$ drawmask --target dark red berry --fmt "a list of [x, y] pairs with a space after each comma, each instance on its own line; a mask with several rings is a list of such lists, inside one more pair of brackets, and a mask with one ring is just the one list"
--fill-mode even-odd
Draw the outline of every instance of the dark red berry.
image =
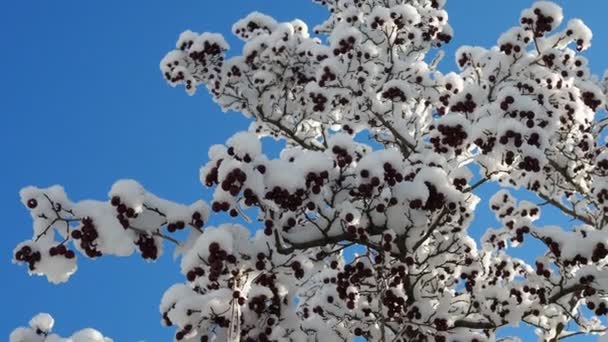
[[37, 207], [38, 203], [36, 199], [31, 199], [27, 201], [27, 204], [28, 208], [33, 209]]

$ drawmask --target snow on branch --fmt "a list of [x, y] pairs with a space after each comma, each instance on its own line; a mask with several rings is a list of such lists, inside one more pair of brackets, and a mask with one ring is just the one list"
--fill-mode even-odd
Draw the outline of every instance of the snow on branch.
[[112, 339], [105, 337], [97, 330], [89, 328], [83, 329], [75, 333], [71, 336], [67, 338], [63, 338], [56, 334], [51, 333], [54, 326], [54, 320], [49, 314], [41, 313], [32, 318], [29, 323], [29, 327], [20, 327], [14, 330], [10, 335], [9, 342], [112, 342]]

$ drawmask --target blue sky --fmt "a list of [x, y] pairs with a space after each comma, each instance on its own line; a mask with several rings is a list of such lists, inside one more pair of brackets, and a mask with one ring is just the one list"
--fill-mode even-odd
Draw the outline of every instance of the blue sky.
[[[57, 331], [64, 334], [92, 325], [117, 341], [170, 341], [175, 331], [161, 327], [158, 305], [162, 292], [173, 283], [182, 281], [176, 262], [168, 255], [154, 264], [145, 263], [140, 257], [120, 258], [105, 257], [97, 261], [79, 260], [79, 270], [66, 285], [52, 286], [43, 278], [28, 276], [24, 268], [10, 264], [12, 248], [31, 234], [31, 220], [17, 198], [19, 189], [27, 185], [47, 186], [62, 183], [73, 199], [95, 198], [104, 200], [112, 182], [122, 178], [135, 178], [158, 195], [184, 202], [210, 197], [198, 180], [198, 168], [207, 161], [207, 150], [210, 145], [224, 142], [232, 133], [247, 127], [248, 121], [238, 114], [223, 114], [203, 91], [190, 98], [181, 90], [168, 87], [158, 69], [159, 61], [173, 45], [179, 33], [186, 30], [223, 32], [233, 47], [240, 49], [240, 44], [229, 33], [232, 23], [253, 10], [264, 12], [280, 20], [303, 19], [312, 27], [327, 16], [326, 10], [307, 0], [223, 0], [142, 1], [23, 0], [7, 2], [0, 13], [0, 39], [4, 46], [0, 55], [2, 78], [0, 86], [0, 154], [3, 164], [0, 180], [0, 206], [4, 220], [0, 242], [0, 294], [0, 336], [7, 336], [14, 327], [27, 323], [30, 317], [42, 310], [51, 313], [57, 321]], [[517, 23], [519, 12], [532, 1], [449, 0], [448, 9], [456, 37], [447, 47], [441, 70], [454, 69], [453, 53], [461, 44], [490, 46], [504, 30]], [[602, 73], [608, 63], [608, 32], [605, 28], [606, 1], [557, 1], [564, 7], [567, 18], [580, 17], [594, 30], [593, 48], [587, 53], [595, 73]], [[484, 201], [473, 231], [474, 236], [495, 223]], [[567, 222], [558, 216], [552, 215], [552, 223]], [[486, 194], [494, 189], [490, 186], [481, 191]], [[215, 217], [213, 222], [220, 222], [227, 217]], [[595, 339], [581, 338], [576, 341], [591, 341]]]

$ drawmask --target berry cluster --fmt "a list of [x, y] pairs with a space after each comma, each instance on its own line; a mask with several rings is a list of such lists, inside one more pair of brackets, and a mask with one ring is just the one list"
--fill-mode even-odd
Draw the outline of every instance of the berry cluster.
[[460, 68], [464, 68], [464, 67], [472, 62], [470, 55], [469, 55], [466, 53], [462, 53], [458, 59], [458, 65]]
[[32, 272], [35, 268], [35, 264], [41, 260], [41, 255], [39, 251], [33, 251], [31, 247], [27, 246], [22, 246], [21, 249], [16, 252], [15, 257], [17, 261], [26, 262], [29, 264], [29, 268]]
[[249, 309], [253, 311], [259, 315], [262, 315], [266, 310], [266, 303], [268, 299], [263, 293], [262, 295], [254, 296], [249, 299], [249, 301], [248, 305]]
[[[414, 325], [406, 325], [404, 332], [404, 336], [408, 338], [400, 340], [401, 341], [424, 342], [429, 341], [428, 337], [423, 333], [425, 332]], [[433, 341], [438, 342], [446, 342], [446, 336], [436, 335]], [[478, 340], [472, 339], [471, 342], [479, 342]]]
[[335, 81], [337, 78], [336, 74], [331, 71], [329, 67], [325, 66], [323, 69], [323, 73], [318, 83], [321, 87], [324, 87], [326, 84], [326, 82]]
[[407, 312], [406, 317], [410, 320], [414, 320], [414, 319], [418, 320], [422, 318], [422, 313], [420, 313], [420, 309], [416, 306], [412, 306]]
[[522, 48], [519, 45], [508, 42], [509, 43], [502, 44], [500, 47], [500, 51], [505, 53], [506, 55], [510, 55], [514, 52], [517, 53], [521, 52]]
[[435, 326], [438, 331], [447, 331], [449, 327], [447, 319], [435, 318], [433, 322]]
[[[180, 220], [181, 221], [172, 222], [167, 224], [167, 230], [172, 233], [177, 231], [179, 230], [183, 230], [185, 227], [185, 222]], [[199, 213], [199, 217], [200, 219], [200, 215]], [[201, 223], [203, 222], [201, 221], [200, 221]], [[201, 226], [202, 228], [202, 223]]]
[[526, 156], [519, 162], [518, 166], [519, 168], [529, 172], [540, 172], [541, 168], [540, 167], [540, 163], [538, 159], [533, 157], [527, 156]]
[[[332, 102], [332, 106], [335, 107], [342, 105], [340, 106], [345, 106], [349, 104], [349, 100], [346, 96], [335, 95], [333, 98]], [[347, 125], [343, 125], [345, 126], [342, 126], [343, 131], [347, 132], [347, 133], [352, 135], [354, 131]]]
[[50, 256], [54, 256], [61, 255], [68, 259], [72, 259], [76, 256], [75, 255], [74, 251], [68, 249], [62, 244], [50, 248], [49, 251]]
[[248, 39], [251, 35], [253, 33], [258, 30], [263, 30], [270, 33], [270, 29], [265, 24], [261, 22], [257, 22], [254, 20], [250, 20], [240, 25], [235, 25], [235, 31], [234, 29], [235, 34], [243, 39]]
[[200, 229], [201, 228], [204, 226], [204, 221], [200, 212], [196, 211], [191, 215], [192, 220], [191, 224], [195, 227]]
[[236, 300], [239, 305], [244, 305], [246, 301], [246, 298], [242, 296], [241, 297], [241, 292], [237, 290], [236, 289], [233, 293], [233, 300]]
[[355, 309], [356, 292], [353, 292], [353, 287], [357, 287], [360, 286], [360, 282], [373, 275], [373, 270], [365, 266], [363, 262], [359, 261], [353, 266], [349, 264], [344, 266], [344, 270], [337, 274], [336, 290], [340, 299], [346, 301], [346, 307], [351, 310]]
[[537, 37], [542, 37], [547, 32], [551, 31], [553, 28], [554, 18], [551, 16], [543, 14], [540, 8], [535, 8], [533, 11], [534, 15], [536, 15], [536, 18], [526, 17], [521, 17], [521, 22], [526, 30], [532, 30], [536, 38]]
[[608, 314], [608, 307], [605, 302], [600, 302], [598, 306], [596, 308], [596, 306], [593, 302], [589, 302], [588, 304], [587, 302], [587, 306], [590, 310], [594, 310], [594, 313], [599, 316]]
[[211, 209], [215, 212], [225, 211], [224, 212], [230, 211], [230, 216], [234, 217], [238, 216], [238, 211], [235, 209], [230, 209], [230, 203], [226, 202], [213, 201]]
[[589, 259], [585, 257], [580, 254], [576, 254], [572, 259], [568, 260], [563, 260], [564, 267], [565, 266], [585, 265], [588, 264]]
[[[403, 175], [398, 172], [397, 171], [390, 162], [385, 162], [383, 165], [384, 177], [384, 181], [390, 186], [394, 186], [398, 183], [401, 183], [404, 179]], [[362, 177], [363, 175], [363, 171], [365, 171], [366, 170], [362, 170]]]
[[[229, 146], [227, 150], [227, 154], [237, 160], [242, 162], [249, 163], [253, 160], [252, 159], [251, 156], [247, 153], [241, 156], [235, 149], [233, 146]], [[240, 170], [239, 170], [239, 171], [243, 172]]]
[[328, 98], [322, 94], [321, 93], [317, 93], [311, 92], [309, 96], [314, 104], [313, 109], [313, 110], [317, 112], [321, 112], [325, 110], [325, 106], [328, 101]]
[[257, 50], [253, 50], [250, 54], [246, 56], [246, 63], [250, 65], [253, 70], [257, 70], [259, 68], [258, 65], [254, 64], [255, 61], [258, 56], [258, 52]]
[[177, 332], [175, 336], [176, 340], [181, 340], [192, 331], [193, 326], [190, 324], [188, 324], [184, 326], [182, 330], [178, 331]]
[[530, 227], [526, 226], [522, 226], [524, 227], [517, 228], [515, 231], [516, 235], [512, 239], [512, 241], [517, 241], [515, 242], [522, 243], [524, 240], [524, 234], [526, 234], [530, 232]]
[[469, 93], [468, 92], [465, 96], [465, 100], [463, 101], [459, 101], [450, 108], [452, 112], [473, 113], [477, 107], [477, 105], [473, 100], [473, 96]]
[[500, 103], [500, 108], [505, 111], [506, 111], [509, 109], [510, 105], [514, 103], [515, 99], [514, 100], [513, 96], [508, 95], [510, 96], [506, 96], [504, 100], [501, 102]]
[[185, 51], [187, 50], [193, 45], [194, 41], [191, 39], [187, 40], [183, 40], [179, 48], [181, 51]]
[[390, 100], [394, 102], [405, 102], [406, 100], [406, 96], [405, 94], [400, 88], [396, 87], [390, 87], [383, 92], [382, 94], [382, 98]]
[[466, 179], [464, 178], [454, 178], [452, 182], [452, 183], [457, 190], [462, 191], [464, 190], [468, 183]]
[[116, 217], [124, 229], [128, 229], [130, 225], [129, 219], [139, 217], [134, 208], [129, 207], [125, 204], [121, 202], [120, 196], [113, 196], [111, 200], [111, 205], [116, 207], [117, 215]]
[[266, 265], [265, 260], [266, 259], [266, 255], [263, 253], [258, 253], [257, 256], [257, 260], [255, 264], [256, 269], [260, 271], [265, 269]]
[[186, 276], [188, 281], [192, 282], [197, 279], [196, 278], [204, 275], [205, 273], [205, 271], [200, 267], [196, 267], [190, 271], [188, 271]]
[[[608, 203], [608, 189], [603, 188], [596, 193], [597, 200], [600, 204], [604, 205], [607, 201]], [[608, 211], [608, 209], [604, 209], [604, 211]], [[608, 206], [603, 207], [606, 208], [608, 208]]]
[[221, 248], [220, 244], [216, 242], [213, 242], [208, 245], [209, 257], [207, 258], [207, 262], [210, 268], [208, 278], [212, 282], [216, 283], [207, 285], [210, 289], [215, 288], [219, 286], [217, 282], [220, 276], [221, 275], [227, 272], [225, 262], [233, 264], [237, 261], [236, 257]]
[[221, 54], [222, 48], [216, 43], [211, 43], [208, 41], [203, 42], [203, 49], [196, 51], [190, 50], [189, 56], [192, 60], [200, 62], [202, 65], [206, 65], [208, 56], [215, 56]]
[[[358, 22], [359, 21], [359, 17], [357, 15], [353, 15], [351, 16], [346, 16], [344, 20], [348, 23], [350, 24], [353, 23], [353, 24]], [[340, 20], [340, 18], [337, 19]]]
[[218, 161], [217, 159], [216, 165], [209, 170], [209, 171], [205, 176], [205, 185], [208, 187], [219, 184], [218, 175], [218, 171], [223, 159], [219, 159]]
[[81, 220], [82, 225], [80, 230], [76, 229], [71, 232], [71, 237], [76, 240], [80, 240], [80, 247], [84, 250], [86, 255], [91, 258], [103, 256], [101, 252], [97, 250], [95, 241], [98, 237], [98, 233], [96, 229], [92, 219], [90, 217], [86, 217]]
[[506, 244], [504, 240], [499, 239], [497, 235], [495, 234], [491, 234], [487, 241], [493, 245], [494, 247], [498, 249], [498, 250], [503, 249], [506, 247]]
[[158, 257], [158, 248], [156, 245], [155, 238], [151, 237], [144, 234], [139, 234], [139, 238], [135, 243], [138, 247], [140, 251], [143, 258], [148, 259], [156, 260]]
[[536, 274], [540, 276], [544, 276], [545, 278], [549, 278], [551, 274], [551, 273], [550, 269], [545, 267], [545, 265], [541, 262], [536, 261]]
[[541, 299], [541, 304], [545, 304], [546, 302], [546, 292], [545, 288], [541, 288], [537, 289], [538, 288], [527, 286], [529, 285], [523, 285], [525, 286], [521, 289], [524, 293], [528, 293], [532, 295], [538, 295], [539, 299]]
[[508, 144], [510, 139], [513, 139], [514, 142], [513, 142], [516, 147], [521, 147], [523, 143], [523, 141], [521, 133], [513, 131], [514, 130], [507, 130], [504, 135], [503, 135], [499, 138], [499, 142], [503, 145], [504, 145]]
[[494, 312], [497, 312], [501, 318], [505, 318], [511, 311], [507, 308], [509, 307], [509, 302], [505, 300], [503, 301], [493, 300], [491, 305], [490, 306], [490, 310]]
[[530, 135], [528, 138], [527, 143], [532, 146], [537, 146], [535, 147], [540, 148], [540, 136], [538, 133], [534, 132], [530, 134]]
[[[406, 20], [401, 13], [399, 15], [395, 12], [391, 12], [390, 15], [390, 17], [393, 21], [396, 27], [400, 30], [404, 28], [406, 24]], [[407, 38], [412, 39], [415, 37], [413, 37], [413, 33], [409, 32], [412, 36]]]
[[586, 275], [588, 276], [584, 276], [579, 279], [580, 284], [584, 284], [583, 285], [592, 283], [594, 281], [595, 277], [592, 275]]
[[518, 303], [521, 304], [523, 301], [523, 295], [522, 291], [519, 290], [515, 288], [512, 288], [510, 291], [510, 296], [515, 297]]
[[598, 106], [600, 106], [602, 102], [600, 99], [596, 99], [594, 93], [587, 91], [583, 92], [581, 96], [584, 103], [595, 112], [596, 111]]
[[[258, 285], [268, 288], [272, 293], [272, 297], [268, 298], [265, 294], [249, 297], [248, 308], [259, 316], [266, 315], [266, 327], [260, 326], [261, 333], [257, 334], [257, 340], [250, 337], [245, 341], [269, 341], [268, 336], [272, 334], [273, 327], [280, 322], [276, 319], [280, 317], [281, 309], [281, 300], [278, 293], [278, 289], [275, 284], [276, 278], [275, 274], [268, 274], [264, 273], [254, 282]], [[238, 301], [240, 305], [244, 304], [244, 298], [240, 297], [240, 294], [234, 293], [233, 298], [239, 295]]]
[[377, 16], [373, 18], [373, 20], [370, 25], [372, 29], [376, 29], [383, 26], [385, 22], [383, 19]]
[[597, 243], [593, 251], [593, 254], [591, 258], [594, 263], [605, 258], [607, 255], [608, 257], [608, 251], [605, 246], [604, 243]]
[[[465, 272], [464, 271], [461, 275], [461, 279], [465, 280], [465, 290], [470, 293], [472, 293], [473, 289], [476, 284], [476, 280], [474, 279], [478, 276], [479, 272], [476, 270], [474, 270], [469, 274]], [[469, 258], [465, 258], [465, 263], [469, 264], [473, 261]]]
[[296, 279], [300, 279], [304, 277], [304, 270], [303, 270], [300, 262], [298, 261], [294, 261], [291, 265], [292, 270], [294, 271], [294, 275]]
[[[380, 186], [381, 182], [380, 178], [375, 176], [370, 178], [368, 183], [360, 183], [357, 189], [358, 193], [357, 193], [353, 191], [352, 195], [359, 195], [365, 197], [371, 197], [372, 194], [374, 190], [374, 188]], [[365, 171], [367, 170], [363, 170], [361, 171]]]
[[[542, 59], [546, 66], [549, 68], [553, 67], [553, 66], [555, 62], [556, 55], [554, 53], [550, 53], [548, 54], [544, 54], [542, 55]], [[567, 71], [565, 76], [562, 72], [562, 76], [567, 77]]]
[[[494, 269], [491, 269], [493, 276], [488, 283], [491, 285], [495, 285], [499, 282], [499, 278], [507, 278], [511, 275], [511, 271], [508, 269], [509, 264], [506, 260], [502, 260], [498, 263], [495, 263], [493, 266]], [[470, 278], [467, 274], [468, 279], [472, 279], [473, 274], [472, 273]]]
[[297, 189], [294, 193], [290, 193], [289, 190], [282, 188], [279, 186], [275, 186], [269, 191], [265, 194], [264, 198], [272, 201], [276, 204], [282, 209], [294, 212], [303, 204], [306, 197], [306, 193], [304, 189]]
[[521, 120], [525, 120], [524, 122], [528, 128], [533, 128], [535, 125], [534, 117], [535, 119], [535, 113], [531, 111], [520, 111], [514, 110], [509, 113], [509, 114], [511, 118], [516, 118], [518, 115]]
[[[354, 49], [354, 45], [356, 41], [355, 37], [351, 36], [350, 36], [345, 39], [341, 39], [338, 43], [339, 47], [335, 48], [333, 51], [334, 56], [338, 56], [342, 54], [345, 54], [350, 51]], [[349, 53], [347, 57], [352, 58], [352, 53]]]
[[[320, 173], [310, 172], [306, 175], [306, 187], [310, 189], [313, 194], [319, 194], [324, 183], [328, 180], [329, 176], [329, 171], [321, 171]], [[314, 208], [308, 208], [311, 210], [315, 209]], [[311, 202], [313, 206], [315, 204]]]
[[221, 186], [222, 190], [228, 192], [233, 196], [237, 196], [240, 192], [244, 184], [247, 179], [247, 175], [239, 168], [235, 168], [226, 175], [225, 179], [221, 182]]
[[[438, 114], [441, 115], [445, 115], [446, 113], [446, 109], [449, 105], [449, 101], [451, 96], [448, 92], [448, 94], [444, 94], [440, 96], [439, 97], [438, 99], [439, 103], [443, 106], [438, 106], [437, 111]], [[451, 85], [448, 83], [446, 86], [446, 89], [449, 84], [451, 88]]]
[[265, 220], [264, 223], [265, 227], [264, 228], [264, 234], [267, 236], [269, 236], [273, 234], [273, 232], [274, 222], [271, 220]]
[[353, 157], [349, 154], [347, 149], [341, 147], [336, 145], [332, 147], [332, 151], [335, 156], [337, 165], [338, 167], [343, 168], [349, 165], [353, 162]]
[[[429, 192], [429, 196], [424, 206], [424, 210], [433, 211], [443, 208], [446, 202], [445, 195], [437, 190], [434, 184], [428, 182], [424, 182]], [[410, 206], [412, 205], [410, 201]]]
[[[174, 76], [170, 71], [166, 71], [164, 74], [165, 78], [169, 81], [173, 83], [176, 83], [180, 81], [185, 79], [185, 75], [182, 71], [178, 71]], [[172, 63], [168, 63], [167, 66], [172, 72], [179, 64], [179, 61], [175, 61]]]
[[441, 133], [442, 137], [433, 137], [429, 140], [433, 145], [436, 152], [441, 153], [447, 153], [449, 149], [443, 145], [449, 146], [453, 148], [457, 148], [456, 153], [457, 155], [462, 153], [462, 149], [458, 148], [464, 143], [468, 136], [468, 135], [463, 129], [462, 125], [458, 124], [453, 126], [441, 124], [437, 125], [437, 130]]
[[232, 77], [233, 76], [237, 78], [242, 76], [242, 73], [239, 67], [235, 65], [233, 66], [232, 66], [230, 70], [227, 74], [228, 77]]
[[406, 303], [405, 299], [401, 296], [395, 295], [390, 289], [385, 292], [382, 303], [387, 309], [387, 313], [388, 317], [399, 317], [402, 313], [402, 312], [406, 311]]
[[486, 155], [487, 154], [491, 152], [494, 148], [496, 143], [496, 137], [490, 136], [485, 141], [481, 138], [477, 138], [474, 142], [481, 150], [482, 154]]

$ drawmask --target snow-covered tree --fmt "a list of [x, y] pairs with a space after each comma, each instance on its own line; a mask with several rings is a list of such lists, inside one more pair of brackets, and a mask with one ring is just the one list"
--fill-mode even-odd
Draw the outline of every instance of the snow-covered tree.
[[[52, 282], [65, 282], [76, 270], [77, 253], [92, 258], [138, 254], [151, 261], [161, 257], [164, 242], [175, 244], [185, 282], [170, 286], [160, 302], [162, 324], [176, 327], [175, 341], [352, 341], [356, 336], [372, 341], [494, 341], [502, 326], [532, 325], [542, 341], [554, 341], [581, 334], [603, 334], [607, 328], [601, 317], [608, 314], [608, 151], [605, 138], [607, 82], [590, 74], [588, 60], [578, 53], [590, 47], [592, 32], [577, 18], [564, 23], [562, 9], [544, 0], [523, 11], [516, 25], [501, 35], [493, 48], [462, 46], [455, 56], [459, 70], [445, 74], [435, 68], [443, 55], [439, 48], [453, 38], [443, 0], [315, 0], [329, 9], [330, 17], [311, 32], [301, 20], [282, 23], [256, 12], [235, 23], [232, 31], [245, 42], [241, 54], [228, 55], [229, 46], [220, 34], [183, 32], [174, 49], [159, 63], [162, 73], [171, 86], [184, 86], [189, 95], [206, 88], [223, 110], [240, 112], [253, 121], [247, 132], [238, 132], [224, 144], [209, 148], [209, 161], [200, 171], [202, 185], [216, 189], [208, 206], [203, 200], [186, 206], [158, 197], [133, 180], [120, 180], [111, 187], [108, 200], [71, 202], [61, 187], [22, 189], [21, 198], [33, 217], [33, 238], [16, 246], [13, 261], [26, 265], [31, 274], [44, 275]], [[524, 189], [572, 219], [561, 226], [540, 226], [541, 206], [514, 196], [508, 189]], [[502, 227], [488, 230], [479, 242], [468, 234], [479, 201], [488, 201]], [[509, 252], [535, 239], [545, 247], [531, 263], [511, 256]], [[285, 143], [279, 157], [266, 156], [259, 141], [268, 137]], [[490, 198], [480, 199], [475, 190], [489, 181], [503, 188]], [[47, 331], [22, 331], [12, 341], [38, 341]], [[227, 223], [215, 227], [205, 226], [211, 214], [224, 215]], [[181, 229], [190, 232], [186, 240], [176, 238]], [[247, 227], [234, 223], [237, 217], [248, 222]]]

